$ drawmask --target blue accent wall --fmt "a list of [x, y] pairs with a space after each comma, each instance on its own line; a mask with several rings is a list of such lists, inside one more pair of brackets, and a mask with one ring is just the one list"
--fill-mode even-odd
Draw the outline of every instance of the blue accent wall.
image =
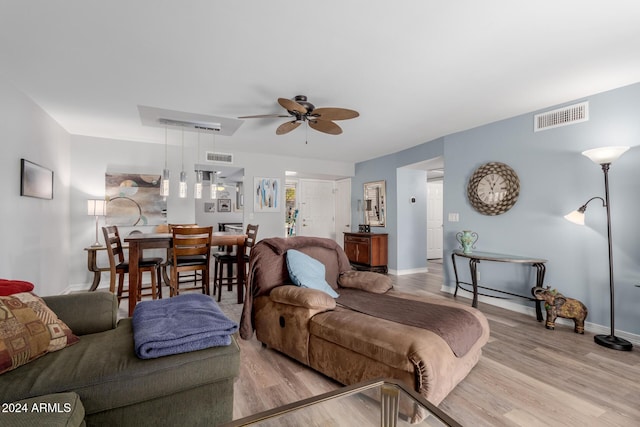
[[[397, 239], [398, 247], [402, 249], [402, 256], [398, 256], [396, 267], [398, 272], [421, 270], [426, 271], [427, 247], [426, 243], [427, 231], [427, 202], [426, 171], [400, 167], [397, 171], [397, 205], [396, 210], [398, 219], [397, 224]], [[410, 202], [411, 197], [415, 197], [415, 203]]]
[[[415, 243], [426, 245], [426, 204], [422, 214], [422, 218], [415, 217], [419, 214], [417, 209], [413, 213], [409, 211], [409, 204], [402, 203], [403, 209], [398, 210], [398, 173], [396, 169], [427, 159], [443, 156], [443, 137], [427, 144], [423, 144], [392, 154], [356, 164], [355, 169], [355, 175], [352, 181], [352, 231], [357, 231], [357, 225], [362, 223], [362, 214], [357, 208], [357, 200], [363, 198], [363, 184], [367, 182], [382, 180], [386, 180], [387, 206], [387, 221], [385, 227], [372, 227], [372, 233], [388, 233], [388, 243], [389, 269], [394, 270], [399, 270], [399, 265], [404, 269], [417, 269], [426, 267], [426, 248], [424, 248], [424, 256], [417, 255], [409, 245], [399, 245], [398, 223], [403, 223], [405, 227], [415, 222], [416, 231], [419, 227], [424, 227], [424, 231], [420, 236], [418, 232], [413, 233]], [[408, 176], [403, 176], [401, 180], [408, 179]], [[426, 191], [426, 185], [423, 181], [422, 185]], [[408, 222], [411, 217], [411, 223]]]
[[[596, 195], [604, 198], [604, 176], [600, 167], [580, 153], [585, 150], [608, 145], [627, 145], [633, 147], [612, 165], [609, 173], [614, 254], [616, 329], [640, 335], [640, 288], [635, 286], [640, 284], [640, 229], [637, 217], [640, 206], [640, 83], [568, 102], [564, 105], [589, 101], [589, 121], [538, 132], [533, 132], [533, 118], [536, 113], [560, 107], [554, 106], [447, 136], [398, 153], [357, 164], [353, 194], [360, 194], [362, 181], [387, 179], [389, 234], [390, 269], [399, 267], [404, 245], [398, 244], [405, 234], [406, 221], [414, 221], [403, 209], [404, 204], [398, 197], [397, 168], [444, 154], [445, 167], [444, 190], [444, 245], [445, 285], [455, 285], [449, 254], [458, 246], [454, 235], [465, 228], [479, 233], [477, 250], [540, 257], [548, 260], [545, 284], [584, 302], [589, 310], [588, 322], [609, 328], [609, 288], [606, 211], [596, 200], [589, 205], [584, 228], [566, 221], [563, 216]], [[503, 215], [490, 217], [476, 212], [466, 200], [466, 184], [477, 167], [489, 161], [504, 162], [513, 168], [519, 176], [521, 188], [520, 196], [514, 207]], [[530, 267], [485, 262], [480, 264], [481, 282], [522, 294], [528, 294], [535, 278]], [[460, 262], [458, 270], [466, 281], [470, 281], [467, 262]], [[459, 213], [460, 222], [447, 222], [447, 213]], [[418, 244], [426, 244], [421, 236]], [[522, 305], [532, 306], [523, 300]]]

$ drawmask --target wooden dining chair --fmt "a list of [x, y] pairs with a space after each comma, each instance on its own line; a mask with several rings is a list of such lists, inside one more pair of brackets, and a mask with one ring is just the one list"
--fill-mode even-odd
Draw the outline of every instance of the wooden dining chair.
[[[221, 299], [222, 287], [227, 284], [228, 291], [232, 291], [233, 285], [238, 285], [238, 271], [234, 276], [233, 269], [235, 266], [237, 271], [237, 254], [227, 251], [225, 252], [219, 252], [214, 254], [214, 297], [217, 290], [219, 302]], [[245, 270], [244, 273], [245, 284], [249, 263], [250, 251], [256, 242], [259, 225], [247, 224], [246, 235], [244, 250]], [[223, 275], [226, 269], [227, 275]]]
[[[178, 274], [178, 279], [180, 283], [192, 283], [194, 287], [197, 280], [201, 275], [201, 272], [197, 271], [193, 271], [186, 274]], [[198, 227], [198, 224], [194, 223], [173, 223], [166, 225], [167, 233], [171, 234], [174, 227]], [[166, 262], [163, 266], [163, 273], [164, 277], [168, 277], [167, 273], [167, 268], [169, 268], [171, 264], [172, 254], [172, 248], [167, 248]], [[167, 283], [169, 286], [170, 280]]]
[[[170, 296], [178, 296], [181, 290], [186, 290], [201, 289], [203, 293], [209, 294], [209, 282], [210, 278], [209, 269], [211, 251], [212, 227], [197, 227], [192, 226], [184, 227], [177, 227], [172, 227], [172, 245], [170, 265], [171, 270], [170, 281]], [[199, 276], [194, 277], [194, 287], [180, 289], [180, 285], [184, 283], [179, 280], [181, 272], [190, 272], [194, 273], [201, 272]], [[198, 278], [201, 280], [201, 284], [197, 285]]]
[[[153, 299], [162, 298], [161, 281], [161, 272], [160, 267], [164, 259], [155, 257], [147, 258], [142, 258], [139, 262], [140, 273], [137, 285], [132, 288], [131, 282], [127, 290], [124, 289], [124, 277], [129, 271], [129, 265], [128, 261], [125, 257], [119, 231], [117, 226], [108, 226], [102, 228], [109, 260], [110, 272], [110, 292], [117, 293], [118, 301], [124, 298], [131, 298], [133, 294], [138, 302], [144, 296], [151, 296]], [[151, 275], [151, 281], [150, 286], [143, 286], [142, 281], [143, 272], [149, 272]], [[115, 282], [117, 275], [118, 281], [117, 292]], [[142, 292], [149, 289], [149, 293]]]

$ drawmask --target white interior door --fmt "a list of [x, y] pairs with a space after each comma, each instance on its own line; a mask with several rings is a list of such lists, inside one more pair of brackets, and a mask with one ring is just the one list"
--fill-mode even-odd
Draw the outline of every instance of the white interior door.
[[336, 238], [335, 217], [335, 206], [334, 181], [312, 180], [301, 180], [299, 181], [300, 201], [300, 210], [299, 214], [300, 222], [298, 229], [298, 234], [304, 236], [324, 237], [334, 239]]
[[443, 181], [431, 181], [427, 183], [427, 259], [435, 259], [443, 257]]
[[335, 227], [336, 231], [335, 240], [342, 248], [344, 243], [343, 232], [351, 232], [351, 179], [344, 179], [336, 182], [335, 201], [335, 209], [336, 213], [335, 218]]

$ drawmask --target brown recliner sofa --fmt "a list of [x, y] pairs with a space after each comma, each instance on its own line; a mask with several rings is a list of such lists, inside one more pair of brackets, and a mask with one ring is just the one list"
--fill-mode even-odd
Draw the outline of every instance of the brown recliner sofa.
[[[489, 339], [489, 327], [486, 317], [478, 310], [441, 298], [429, 298], [388, 290], [390, 283], [387, 276], [368, 272], [357, 272], [352, 269], [344, 252], [337, 243], [329, 239], [299, 236], [291, 238], [274, 238], [261, 240], [252, 250], [247, 294], [241, 320], [240, 334], [243, 339], [251, 339], [254, 330], [259, 341], [346, 385], [374, 378], [395, 378], [412, 387], [433, 404], [438, 405], [446, 396], [470, 371], [480, 358], [482, 348]], [[336, 300], [323, 291], [293, 285], [289, 277], [285, 255], [289, 249], [298, 250], [322, 262], [325, 267], [325, 280], [341, 295]], [[387, 300], [375, 305], [375, 300], [365, 300], [364, 305], [385, 312], [385, 305], [402, 304], [384, 315], [369, 312], [365, 309], [349, 307], [349, 299], [342, 305], [342, 300], [354, 296]], [[414, 311], [414, 317], [423, 318], [422, 313], [431, 312], [427, 319], [433, 326], [423, 324], [425, 319], [394, 319], [406, 311]], [[465, 334], [468, 329], [477, 331], [471, 336]], [[456, 354], [452, 348], [459, 344]]]

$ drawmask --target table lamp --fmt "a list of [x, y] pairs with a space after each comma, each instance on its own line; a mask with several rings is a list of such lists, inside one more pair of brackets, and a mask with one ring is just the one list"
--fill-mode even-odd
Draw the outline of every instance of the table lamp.
[[90, 216], [95, 216], [95, 242], [90, 247], [98, 247], [102, 246], [99, 240], [98, 230], [99, 216], [106, 216], [106, 201], [103, 199], [89, 199], [87, 202], [87, 214]]

